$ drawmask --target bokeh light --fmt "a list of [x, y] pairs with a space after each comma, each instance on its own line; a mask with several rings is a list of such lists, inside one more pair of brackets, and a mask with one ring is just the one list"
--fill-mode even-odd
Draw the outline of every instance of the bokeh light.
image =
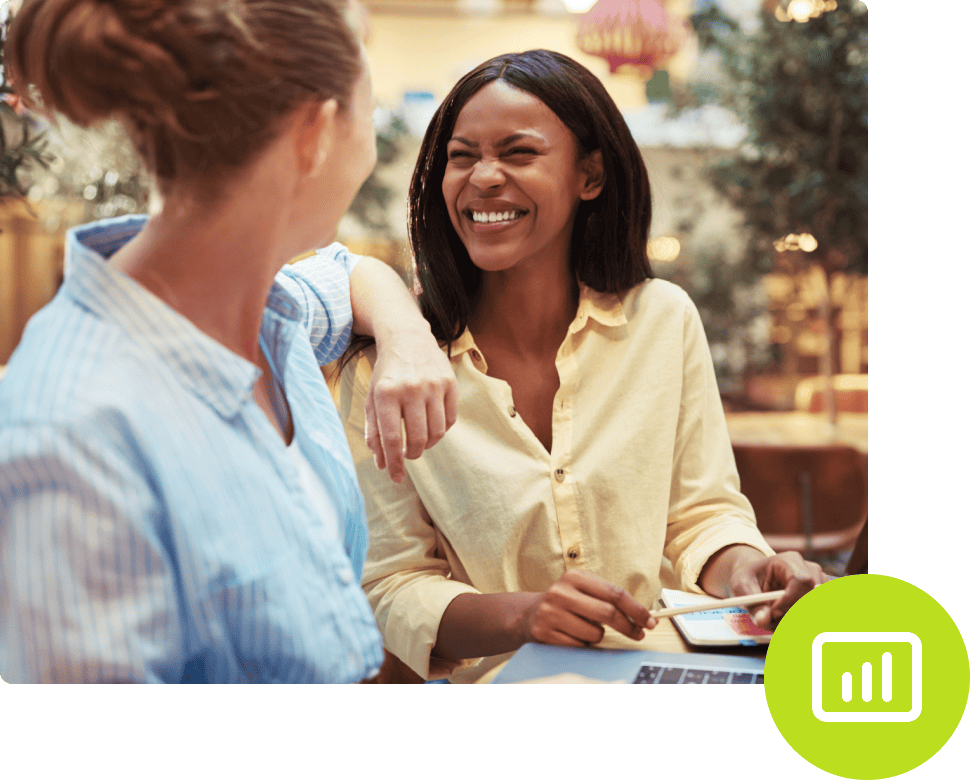
[[680, 242], [676, 238], [669, 236], [664, 236], [649, 241], [647, 249], [649, 259], [662, 262], [670, 262], [674, 260], [679, 256], [681, 248]]

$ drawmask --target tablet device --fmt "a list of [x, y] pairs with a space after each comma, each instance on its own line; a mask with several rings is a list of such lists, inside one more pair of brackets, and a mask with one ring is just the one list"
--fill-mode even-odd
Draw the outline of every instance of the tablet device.
[[[752, 646], [769, 643], [772, 633], [759, 628], [753, 621], [749, 612], [743, 607], [726, 607], [697, 612], [675, 615], [670, 618], [687, 643], [696, 646]], [[710, 602], [711, 598], [708, 594], [697, 594], [664, 588], [661, 592], [660, 601], [664, 607], [680, 607]]]

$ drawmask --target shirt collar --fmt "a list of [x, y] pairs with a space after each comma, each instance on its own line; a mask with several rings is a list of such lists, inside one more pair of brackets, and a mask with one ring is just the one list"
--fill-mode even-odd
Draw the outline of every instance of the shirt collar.
[[[586, 327], [589, 319], [593, 319], [606, 327], [619, 327], [628, 323], [619, 295], [614, 293], [598, 292], [579, 281], [580, 296], [576, 315], [569, 328], [569, 333], [576, 333]], [[475, 342], [470, 332], [467, 328], [452, 345], [451, 352], [452, 357], [456, 357], [465, 352], [475, 349]]]
[[[114, 324], [136, 343], [170, 368], [188, 388], [225, 418], [233, 417], [245, 402], [252, 398], [253, 387], [261, 372], [257, 367], [201, 331], [191, 322], [106, 260], [142, 229], [147, 219], [143, 214], [109, 219], [68, 230], [66, 241], [64, 292], [101, 319]], [[297, 306], [281, 287], [274, 285], [263, 325], [264, 332], [271, 312], [294, 319]]]
[[580, 282], [580, 300], [574, 324], [576, 332], [586, 326], [586, 321], [591, 318], [595, 320], [605, 327], [620, 327], [628, 323], [620, 297], [615, 293], [599, 292]]

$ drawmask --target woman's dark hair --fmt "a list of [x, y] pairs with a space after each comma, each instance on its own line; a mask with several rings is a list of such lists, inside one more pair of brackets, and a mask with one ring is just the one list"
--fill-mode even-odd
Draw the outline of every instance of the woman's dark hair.
[[420, 289], [419, 303], [438, 340], [450, 344], [464, 331], [481, 284], [481, 271], [473, 263], [452, 225], [441, 187], [447, 163], [447, 147], [459, 114], [469, 99], [487, 84], [499, 80], [531, 94], [547, 105], [577, 138], [581, 156], [600, 150], [606, 175], [603, 190], [593, 201], [581, 201], [575, 220], [571, 243], [571, 266], [580, 281], [599, 292], [622, 292], [653, 276], [645, 249], [652, 214], [649, 181], [644, 161], [622, 115], [600, 81], [590, 71], [567, 56], [547, 50], [535, 50], [494, 57], [461, 78], [434, 114], [420, 149], [409, 192], [408, 229]]

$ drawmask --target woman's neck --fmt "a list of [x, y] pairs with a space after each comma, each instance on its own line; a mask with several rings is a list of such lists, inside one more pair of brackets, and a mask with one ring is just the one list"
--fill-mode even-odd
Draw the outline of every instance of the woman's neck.
[[556, 352], [562, 343], [578, 307], [579, 287], [566, 262], [558, 273], [551, 273], [547, 268], [511, 269], [507, 271], [484, 273], [478, 302], [471, 319], [470, 327], [476, 339], [500, 341], [511, 351], [528, 358], [540, 358]]
[[264, 309], [275, 275], [287, 260], [285, 218], [281, 211], [266, 210], [265, 190], [259, 199], [248, 195], [254, 190], [241, 186], [233, 190], [244, 194], [229, 198], [212, 207], [206, 207], [181, 199], [169, 199], [161, 212], [150, 219], [141, 233], [111, 259], [121, 270], [192, 322], [201, 330], [237, 354], [254, 363], [260, 363], [258, 339]]

